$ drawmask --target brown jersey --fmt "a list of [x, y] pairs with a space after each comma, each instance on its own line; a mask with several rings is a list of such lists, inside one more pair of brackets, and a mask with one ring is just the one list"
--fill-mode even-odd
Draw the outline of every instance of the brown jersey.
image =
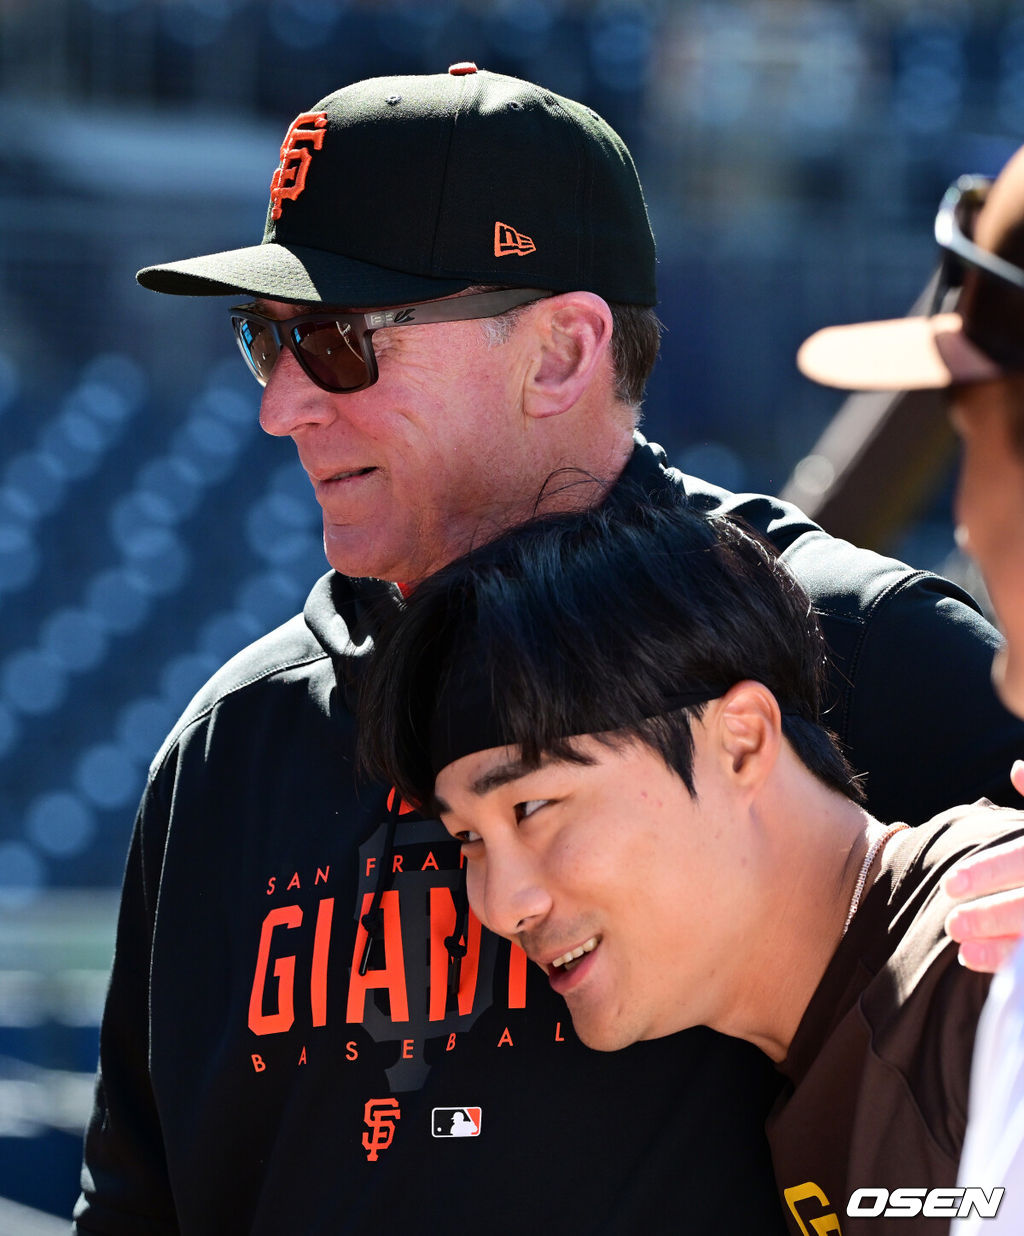
[[946, 1230], [960, 1200], [954, 1193], [925, 1202], [925, 1190], [955, 1187], [967, 1116], [967, 1094], [976, 1026], [990, 980], [959, 965], [956, 946], [945, 936], [944, 919], [954, 903], [938, 887], [943, 873], [963, 855], [1024, 833], [1024, 813], [980, 803], [951, 810], [918, 827], [896, 835], [885, 850], [881, 868], [810, 1001], [781, 1068], [788, 1081], [766, 1124], [783, 1207], [794, 1236], [882, 1236]]

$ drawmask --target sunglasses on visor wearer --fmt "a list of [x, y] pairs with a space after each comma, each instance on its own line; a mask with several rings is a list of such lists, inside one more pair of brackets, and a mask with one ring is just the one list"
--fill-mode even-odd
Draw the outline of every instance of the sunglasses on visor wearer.
[[962, 286], [965, 269], [972, 268], [1024, 291], [1024, 270], [976, 244], [972, 239], [975, 221], [993, 183], [989, 177], [965, 175], [952, 184], [943, 196], [934, 224], [935, 238], [942, 251], [942, 262], [934, 291], [930, 313], [939, 312], [948, 293]]
[[294, 355], [306, 376], [320, 388], [331, 393], [351, 393], [367, 388], [378, 380], [378, 369], [371, 336], [377, 329], [495, 317], [514, 308], [553, 295], [550, 291], [515, 287], [358, 313], [310, 312], [283, 319], [270, 318], [245, 305], [231, 309], [231, 318], [236, 340], [247, 365], [259, 383], [265, 386], [284, 347]]

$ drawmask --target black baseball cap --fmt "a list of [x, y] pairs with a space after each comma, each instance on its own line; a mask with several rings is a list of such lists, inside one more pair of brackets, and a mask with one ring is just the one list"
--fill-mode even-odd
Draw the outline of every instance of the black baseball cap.
[[293, 302], [369, 308], [441, 297], [477, 284], [539, 287], [553, 291], [589, 290], [609, 301], [651, 305], [656, 302], [654, 242], [636, 170], [626, 146], [612, 128], [588, 107], [525, 81], [480, 70], [466, 61], [441, 74], [374, 78], [339, 89], [300, 114], [288, 129], [274, 175], [264, 237], [258, 245], [147, 267], [136, 276], [144, 288], [183, 295], [243, 294]]
[[797, 359], [801, 372], [819, 383], [851, 390], [891, 390], [936, 389], [997, 379], [1011, 373], [1024, 372], [1024, 151], [1022, 147], [1008, 162], [994, 182], [983, 176], [961, 176], [946, 192], [935, 220], [935, 236], [943, 256], [933, 309], [946, 309], [948, 289], [959, 290], [951, 311], [936, 311], [929, 315], [830, 327], [814, 333], [800, 348]]

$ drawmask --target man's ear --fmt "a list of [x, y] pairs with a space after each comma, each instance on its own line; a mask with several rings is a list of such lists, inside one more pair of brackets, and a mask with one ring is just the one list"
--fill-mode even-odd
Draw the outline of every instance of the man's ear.
[[755, 789], [763, 783], [776, 764], [783, 740], [780, 708], [774, 694], [762, 684], [752, 680], [745, 680], [736, 684], [718, 701], [712, 719], [719, 750], [729, 776], [738, 785]]
[[536, 356], [527, 378], [524, 394], [524, 404], [527, 415], [539, 418], [557, 415], [572, 408], [581, 398], [604, 367], [611, 383], [611, 367], [608, 355], [612, 332], [611, 312], [607, 303], [596, 294], [581, 291], [561, 294], [538, 302], [532, 322], [537, 344]]

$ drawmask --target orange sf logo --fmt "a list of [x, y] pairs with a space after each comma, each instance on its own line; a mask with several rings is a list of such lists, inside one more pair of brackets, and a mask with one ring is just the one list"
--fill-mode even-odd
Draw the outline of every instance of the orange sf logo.
[[395, 1130], [395, 1122], [401, 1118], [399, 1103], [393, 1098], [368, 1100], [364, 1106], [364, 1122], [368, 1127], [368, 1131], [362, 1134], [362, 1144], [367, 1153], [367, 1159], [372, 1162], [378, 1160], [379, 1152], [388, 1148], [392, 1143]]
[[277, 219], [281, 216], [283, 199], [295, 200], [304, 190], [311, 154], [307, 148], [298, 146], [298, 142], [308, 142], [314, 150], [321, 150], [328, 118], [325, 112], [307, 112], [299, 115], [290, 126], [280, 150], [281, 162], [272, 179], [271, 188], [272, 218]]

